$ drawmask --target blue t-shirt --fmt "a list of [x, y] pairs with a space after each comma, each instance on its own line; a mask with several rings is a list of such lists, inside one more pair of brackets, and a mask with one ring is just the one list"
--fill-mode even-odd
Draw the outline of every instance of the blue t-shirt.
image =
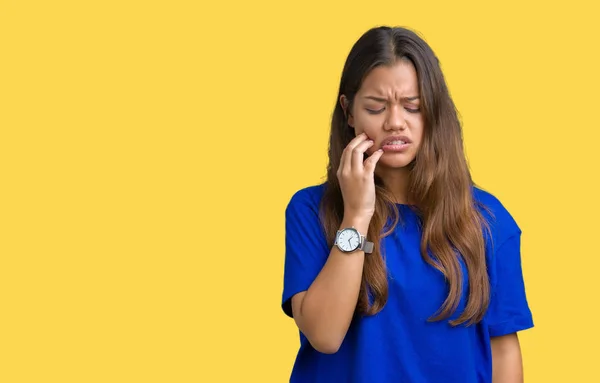
[[[399, 382], [408, 383], [488, 383], [492, 381], [492, 363], [490, 337], [508, 334], [533, 327], [532, 317], [527, 301], [521, 267], [520, 250], [521, 230], [510, 214], [493, 195], [478, 188], [473, 188], [474, 198], [485, 205], [493, 213], [493, 218], [482, 208], [482, 213], [491, 226], [492, 243], [486, 238], [486, 255], [491, 287], [491, 299], [489, 308], [483, 320], [476, 325], [452, 327], [446, 320], [434, 322], [428, 321], [439, 309], [447, 294], [447, 285], [442, 274], [424, 261], [420, 253], [421, 228], [416, 213], [407, 205], [398, 205], [401, 219], [394, 232], [382, 240], [388, 273], [389, 297], [382, 311], [373, 316], [360, 316], [353, 320], [340, 348], [335, 354], [323, 354], [314, 349], [300, 331], [300, 346], [289, 382], [316, 383], [360, 383]], [[287, 316], [292, 316], [291, 297], [300, 292], [307, 290], [324, 265], [330, 252], [318, 215], [325, 184], [303, 188], [294, 194], [286, 209], [286, 247], [282, 307]], [[464, 307], [465, 295], [452, 318], [457, 318]], [[466, 276], [463, 294], [468, 292]]]

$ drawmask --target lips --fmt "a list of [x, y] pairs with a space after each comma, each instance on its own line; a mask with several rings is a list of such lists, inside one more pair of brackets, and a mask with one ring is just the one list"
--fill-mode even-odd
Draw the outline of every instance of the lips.
[[400, 145], [404, 145], [412, 143], [412, 142], [408, 137], [404, 136], [393, 136], [386, 138], [381, 144], [382, 147], [390, 145], [391, 146]]

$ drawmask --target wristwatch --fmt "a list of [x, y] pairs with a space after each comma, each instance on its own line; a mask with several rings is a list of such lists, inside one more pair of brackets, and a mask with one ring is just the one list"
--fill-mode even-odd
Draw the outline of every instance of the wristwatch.
[[353, 226], [349, 228], [345, 228], [338, 231], [337, 232], [334, 244], [341, 251], [345, 253], [349, 253], [357, 250], [361, 250], [368, 254], [372, 253], [374, 245], [373, 242], [368, 242], [365, 237], [358, 232]]

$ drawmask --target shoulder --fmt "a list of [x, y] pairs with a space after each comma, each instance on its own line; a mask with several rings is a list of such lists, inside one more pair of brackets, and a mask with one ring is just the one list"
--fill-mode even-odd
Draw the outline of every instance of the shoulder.
[[320, 241], [325, 239], [325, 229], [323, 225], [321, 211], [320, 213], [321, 202], [326, 188], [325, 184], [319, 184], [305, 187], [294, 192], [291, 196], [285, 210], [286, 234], [292, 243], [300, 233], [304, 241], [309, 237]]
[[326, 183], [322, 183], [320, 184], [312, 185], [304, 187], [294, 192], [289, 200], [286, 208], [286, 212], [299, 211], [306, 210], [318, 213], [321, 201], [325, 191]]
[[517, 222], [511, 213], [496, 195], [479, 187], [473, 187], [473, 197], [481, 214], [487, 223], [494, 242], [500, 244], [513, 236], [521, 234], [521, 230]]

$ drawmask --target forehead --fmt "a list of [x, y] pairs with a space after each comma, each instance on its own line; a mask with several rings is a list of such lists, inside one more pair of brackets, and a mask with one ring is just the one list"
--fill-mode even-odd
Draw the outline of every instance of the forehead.
[[376, 93], [382, 95], [415, 96], [418, 95], [418, 81], [415, 69], [411, 62], [401, 60], [391, 66], [382, 65], [375, 68], [366, 76], [363, 82], [359, 93]]

